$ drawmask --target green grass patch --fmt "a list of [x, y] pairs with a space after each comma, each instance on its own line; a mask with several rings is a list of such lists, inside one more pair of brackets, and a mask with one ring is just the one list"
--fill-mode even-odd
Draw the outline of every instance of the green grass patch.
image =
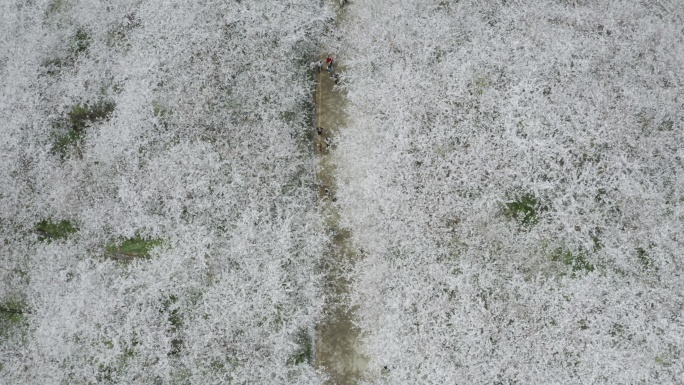
[[507, 218], [518, 221], [521, 224], [525, 226], [530, 226], [539, 222], [540, 214], [548, 210], [548, 208], [540, 202], [540, 200], [532, 194], [528, 193], [503, 204], [503, 213]]
[[563, 248], [558, 248], [551, 254], [551, 259], [556, 262], [559, 262], [566, 266], [570, 267], [572, 271], [573, 277], [582, 272], [590, 272], [594, 271], [594, 267], [588, 260], [585, 254], [580, 252], [574, 253], [567, 249]]
[[119, 243], [111, 244], [105, 247], [108, 254], [117, 254], [132, 257], [140, 257], [145, 258], [149, 257], [149, 253], [152, 248], [163, 245], [163, 241], [159, 239], [144, 239], [139, 236], [135, 236], [124, 240]]
[[294, 111], [282, 111], [280, 112], [279, 113], [279, 118], [284, 122], [289, 124], [293, 122], [297, 117], [297, 113]]
[[296, 340], [297, 348], [293, 356], [290, 358], [289, 363], [294, 365], [298, 365], [304, 363], [311, 363], [313, 358], [313, 348], [312, 339], [310, 335], [307, 330], [301, 329], [296, 335]]
[[0, 303], [0, 325], [4, 325], [11, 324], [9, 325], [17, 324], [21, 322], [25, 314], [29, 312], [26, 304], [22, 301], [10, 299]]
[[42, 64], [45, 70], [45, 73], [50, 76], [55, 76], [61, 73], [62, 69], [66, 67], [72, 67], [80, 56], [87, 54], [89, 48], [92, 43], [92, 39], [85, 29], [79, 27], [69, 41], [66, 54], [45, 60]]
[[46, 219], [37, 223], [35, 227], [36, 231], [39, 235], [39, 240], [43, 241], [45, 240], [49, 241], [57, 239], [65, 239], [70, 235], [78, 231], [78, 229], [70, 220], [62, 220], [57, 222], [53, 222], [52, 219]]
[[118, 27], [109, 31], [107, 35], [107, 47], [114, 47], [124, 45], [126, 45], [127, 37], [125, 29], [120, 27]]
[[582, 319], [578, 321], [579, 328], [582, 330], [586, 330], [589, 329], [589, 324], [587, 320], [586, 319]]
[[15, 299], [7, 299], [0, 302], [0, 344], [9, 339], [21, 338], [25, 337], [27, 323], [26, 322], [26, 315], [30, 313], [30, 310], [25, 302]]
[[92, 124], [101, 121], [108, 120], [111, 116], [116, 106], [113, 101], [102, 100], [95, 103], [79, 103], [73, 106], [66, 116], [55, 123], [56, 131], [52, 148], [52, 152], [59, 155], [63, 158], [70, 154], [74, 148], [78, 148], [82, 144], [86, 132], [86, 128]]
[[236, 359], [232, 357], [226, 356], [227, 357], [213, 359], [208, 366], [208, 369], [213, 373], [222, 373], [234, 371], [238, 367], [240, 366], [240, 362]]
[[655, 362], [660, 365], [662, 366], [666, 366], [666, 367], [671, 365], [670, 359], [666, 353], [662, 353], [664, 354], [657, 355], [655, 358]]
[[70, 64], [67, 60], [59, 57], [56, 57], [51, 59], [47, 59], [43, 61], [42, 66], [44, 69], [46, 74], [50, 76], [54, 76], [58, 75], [61, 71], [63, 67]]
[[160, 102], [153, 101], [152, 103], [153, 115], [157, 118], [158, 122], [157, 126], [162, 129], [168, 130], [172, 115], [173, 115], [173, 111], [169, 108], [159, 103]]
[[492, 85], [491, 80], [487, 77], [478, 77], [475, 82], [476, 90], [477, 94], [481, 95], [482, 93], [483, 95], [484, 90], [488, 88]]
[[70, 50], [73, 56], [78, 56], [87, 53], [90, 46], [92, 42], [92, 38], [90, 36], [87, 31], [82, 28], [78, 28], [72, 39], [70, 46]]
[[127, 13], [121, 23], [117, 25], [107, 33], [107, 45], [110, 47], [120, 46], [122, 48], [126, 49], [130, 48], [130, 44], [128, 42], [128, 32], [134, 28], [140, 26], [140, 22], [135, 12]]
[[169, 110], [160, 104], [156, 102], [152, 102], [153, 111], [153, 115], [156, 117], [163, 117], [169, 114]]
[[116, 105], [113, 101], [107, 101], [103, 100], [95, 103], [76, 104], [71, 110], [68, 115], [68, 122], [69, 120], [71, 130], [81, 132], [90, 124], [95, 122], [109, 119], [114, 110]]
[[52, 148], [52, 153], [58, 155], [62, 158], [64, 158], [70, 153], [72, 149], [79, 147], [82, 143], [84, 138], [84, 133], [71, 130], [65, 133], [55, 135], [55, 137]]
[[53, 16], [54, 15], [64, 11], [68, 8], [68, 5], [69, 1], [67, 0], [54, 0], [52, 1], [51, 1], [46, 9], [45, 13], [45, 17], [48, 18]]
[[637, 259], [644, 268], [648, 268], [651, 267], [652, 263], [651, 259], [648, 253], [644, 248], [638, 247], [636, 250], [636, 255]]
[[182, 385], [191, 384], [192, 375], [192, 371], [186, 368], [182, 368], [174, 370], [172, 375], [170, 384], [175, 385]]
[[435, 150], [436, 154], [441, 157], [446, 156], [446, 155], [451, 153], [455, 150], [455, 146], [452, 144], [449, 144], [445, 145], [437, 146]]

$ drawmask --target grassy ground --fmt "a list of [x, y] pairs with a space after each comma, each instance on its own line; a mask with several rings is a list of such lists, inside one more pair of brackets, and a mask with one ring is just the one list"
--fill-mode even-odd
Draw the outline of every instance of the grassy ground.
[[138, 236], [126, 239], [119, 243], [110, 244], [106, 248], [107, 253], [112, 254], [118, 254], [130, 257], [142, 257], [144, 258], [149, 257], [149, 253], [152, 248], [162, 245], [162, 241], [158, 239], [147, 240]]

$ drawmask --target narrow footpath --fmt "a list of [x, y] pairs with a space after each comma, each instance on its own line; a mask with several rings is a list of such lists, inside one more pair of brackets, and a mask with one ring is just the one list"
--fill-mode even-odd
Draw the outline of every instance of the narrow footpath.
[[[326, 225], [331, 232], [335, 234], [324, 258], [326, 279], [325, 293], [326, 297], [326, 319], [316, 328], [315, 351], [315, 365], [330, 375], [330, 385], [354, 385], [359, 383], [366, 368], [366, 358], [363, 353], [360, 332], [353, 324], [355, 311], [348, 306], [349, 281], [344, 275], [344, 266], [354, 262], [356, 257], [348, 231], [339, 228], [339, 213], [335, 204], [335, 179], [336, 161], [334, 139], [339, 131], [347, 124], [344, 114], [345, 96], [344, 92], [334, 88], [335, 83], [325, 68], [327, 53], [320, 55], [325, 67], [317, 75], [317, 85], [315, 94], [316, 110], [316, 133], [315, 150], [319, 159], [317, 173], [319, 185], [319, 198], [321, 210], [326, 217]], [[337, 74], [345, 68], [335, 58], [334, 65]]]

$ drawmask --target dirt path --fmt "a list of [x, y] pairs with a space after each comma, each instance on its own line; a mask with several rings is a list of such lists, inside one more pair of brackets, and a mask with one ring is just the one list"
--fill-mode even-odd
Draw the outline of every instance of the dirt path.
[[[360, 331], [353, 325], [354, 311], [347, 304], [347, 295], [350, 283], [343, 275], [342, 266], [354, 261], [356, 257], [350, 239], [350, 232], [339, 229], [339, 214], [334, 204], [336, 187], [334, 177], [336, 166], [335, 148], [327, 144], [346, 124], [344, 113], [345, 96], [343, 91], [334, 89], [334, 82], [324, 68], [317, 76], [316, 101], [316, 118], [317, 126], [323, 129], [321, 134], [316, 133], [316, 152], [320, 158], [317, 176], [320, 184], [319, 195], [322, 211], [326, 215], [328, 228], [336, 234], [332, 244], [325, 257], [326, 285], [326, 320], [316, 328], [315, 354], [315, 365], [330, 375], [331, 383], [337, 385], [357, 384], [362, 377], [366, 367], [366, 363], [361, 344]], [[336, 61], [335, 72], [340, 72], [345, 68]], [[325, 63], [326, 54], [322, 54], [321, 59]]]

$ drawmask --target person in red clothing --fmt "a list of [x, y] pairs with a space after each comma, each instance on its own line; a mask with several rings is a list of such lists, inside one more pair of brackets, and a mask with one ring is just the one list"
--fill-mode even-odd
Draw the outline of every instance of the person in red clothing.
[[333, 70], [333, 58], [330, 54], [326, 59], [327, 71], [332, 74]]

